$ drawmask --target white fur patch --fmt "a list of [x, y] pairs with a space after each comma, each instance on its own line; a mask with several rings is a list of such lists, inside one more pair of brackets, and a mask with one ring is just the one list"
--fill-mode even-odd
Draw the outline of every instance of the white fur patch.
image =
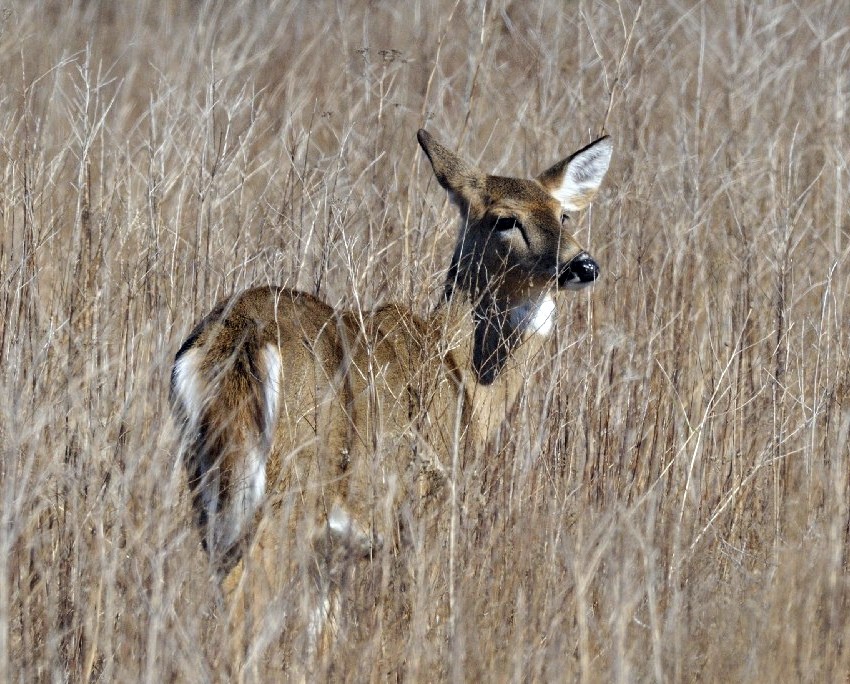
[[[377, 549], [371, 534], [350, 515], [348, 511], [338, 504], [334, 504], [327, 518], [328, 530], [334, 538], [347, 545], [353, 552], [364, 555], [368, 555]], [[377, 544], [378, 548], [381, 543], [379, 538]]]
[[259, 506], [265, 493], [266, 476], [265, 471], [265, 463], [268, 451], [258, 445], [247, 447], [241, 471], [232, 483], [232, 491], [228, 506], [216, 520], [214, 536], [215, 548], [223, 552], [230, 548], [241, 538]]
[[351, 533], [353, 521], [347, 511], [337, 504], [334, 504], [328, 516], [328, 526], [333, 535], [342, 538], [346, 537]]
[[263, 394], [265, 401], [264, 419], [265, 423], [265, 437], [268, 448], [271, 448], [277, 421], [280, 399], [280, 390], [282, 366], [282, 360], [278, 346], [269, 344], [261, 352], [263, 365], [265, 369], [265, 375], [263, 389]]
[[[200, 368], [203, 356], [199, 349], [192, 348], [183, 353], [175, 363], [173, 376], [174, 390], [185, 413], [186, 423], [183, 427], [183, 439], [191, 441], [197, 438], [197, 433], [205, 405], [208, 399], [207, 391]], [[218, 520], [220, 481], [218, 472], [204, 467], [204, 477], [201, 482], [200, 496], [210, 524], [208, 541], [210, 547], [219, 550], [226, 550], [227, 547], [222, 548], [222, 538], [233, 535], [230, 531], [223, 532], [221, 528], [222, 521]]]
[[551, 296], [547, 295], [537, 303], [529, 302], [511, 310], [511, 321], [515, 328], [533, 334], [537, 334], [545, 337], [550, 334], [554, 326], [556, 306]]
[[203, 493], [208, 515], [212, 522], [213, 547], [223, 554], [241, 538], [260, 504], [264, 495], [266, 482], [265, 469], [265, 452], [254, 447], [247, 449], [241, 474], [231, 482], [231, 492], [227, 505], [218, 512], [218, 501], [219, 481], [218, 476], [211, 480]]
[[200, 419], [205, 400], [204, 384], [200, 372], [201, 352], [195, 349], [190, 349], [180, 356], [174, 367], [174, 389], [184, 409], [188, 423], [187, 428], [191, 434]]

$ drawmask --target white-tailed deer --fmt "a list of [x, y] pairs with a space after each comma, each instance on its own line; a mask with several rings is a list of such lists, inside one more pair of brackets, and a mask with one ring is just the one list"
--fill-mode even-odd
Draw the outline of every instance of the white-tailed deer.
[[315, 638], [332, 603], [329, 586], [332, 562], [375, 554], [381, 546], [403, 545], [405, 524], [399, 510], [409, 516], [436, 516], [445, 505], [444, 484], [469, 444], [485, 445], [515, 402], [524, 379], [525, 361], [537, 354], [554, 323], [554, 290], [582, 288], [596, 281], [600, 268], [567, 231], [564, 214], [585, 208], [597, 191], [611, 161], [612, 145], [607, 137], [596, 140], [530, 181], [484, 174], [420, 129], [418, 138], [440, 182], [460, 211], [459, 234], [446, 280], [444, 297], [430, 317], [420, 317], [404, 306], [388, 305], [371, 312], [335, 310], [309, 294], [270, 286], [246, 290], [220, 303], [194, 329], [176, 355], [171, 381], [173, 406], [182, 431], [181, 457], [188, 472], [194, 507], [205, 548], [231, 593], [245, 581], [266, 588], [257, 601], [266, 603], [283, 580], [279, 577], [285, 546], [306, 540], [316, 559], [318, 592], [311, 622]]

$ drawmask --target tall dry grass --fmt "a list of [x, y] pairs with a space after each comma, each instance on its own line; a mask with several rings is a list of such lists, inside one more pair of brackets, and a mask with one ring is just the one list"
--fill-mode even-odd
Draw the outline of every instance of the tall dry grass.
[[[561, 296], [559, 331], [503, 434], [460, 479], [471, 492], [452, 550], [452, 623], [447, 638], [433, 639], [415, 616], [435, 600], [426, 581], [414, 581], [406, 593], [414, 618], [407, 633], [360, 605], [365, 630], [353, 629], [325, 675], [353, 680], [405, 675], [411, 680], [834, 681], [847, 677], [850, 383], [848, 151], [850, 147], [850, 5], [843, 0], [748, 3], [607, 1], [475, 3], [106, 2], [41, 0], [0, 5], [0, 677], [0, 681], [213, 681], [228, 678], [219, 597], [191, 522], [166, 397], [172, 355], [194, 321], [221, 296], [250, 284], [279, 283], [315, 291], [333, 304], [368, 308], [393, 298], [425, 313], [435, 302], [453, 240], [454, 217], [414, 140], [422, 124], [490, 170], [521, 176], [539, 171], [605, 128], [615, 139], [615, 157], [603, 194], [576, 230], [605, 273], [592, 292]], [[261, 678], [283, 665], [272, 644], [258, 659]], [[391, 602], [386, 583], [374, 595]]]

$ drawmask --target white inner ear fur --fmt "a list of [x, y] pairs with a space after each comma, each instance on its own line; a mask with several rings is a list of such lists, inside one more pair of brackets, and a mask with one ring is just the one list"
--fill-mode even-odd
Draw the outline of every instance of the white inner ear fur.
[[608, 137], [599, 141], [594, 145], [580, 153], [570, 161], [565, 170], [560, 185], [550, 190], [551, 194], [559, 201], [565, 211], [577, 211], [583, 209], [597, 191], [608, 169], [612, 154], [612, 143]]

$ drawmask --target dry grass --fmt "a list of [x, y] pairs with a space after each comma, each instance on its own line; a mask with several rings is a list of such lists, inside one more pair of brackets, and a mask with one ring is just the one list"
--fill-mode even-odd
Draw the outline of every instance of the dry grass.
[[[0, 5], [0, 457], [0, 681], [212, 681], [227, 678], [216, 591], [190, 518], [165, 395], [171, 359], [193, 322], [222, 295], [247, 285], [274, 281], [315, 291], [333, 303], [368, 307], [393, 298], [424, 312], [434, 303], [452, 244], [454, 218], [414, 140], [422, 124], [491, 170], [518, 175], [538, 171], [598, 133], [606, 119], [616, 158], [592, 215], [576, 228], [605, 274], [591, 293], [562, 296], [559, 333], [502, 439], [460, 476], [470, 494], [453, 553], [452, 626], [448, 640], [430, 639], [417, 611], [437, 599], [425, 579], [410, 586], [411, 634], [360, 610], [366, 624], [339, 653], [331, 675], [374, 680], [399, 671], [412, 680], [837, 681], [850, 673], [848, 544], [850, 393], [850, 202], [847, 197], [850, 141], [850, 4], [843, 0], [750, 3], [654, 2], [605, 1], [423, 4], [145, 1], [134, 3], [40, 1]], [[262, 654], [262, 667], [281, 665], [272, 646]], [[416, 563], [435, 562], [427, 548], [416, 550]]]

